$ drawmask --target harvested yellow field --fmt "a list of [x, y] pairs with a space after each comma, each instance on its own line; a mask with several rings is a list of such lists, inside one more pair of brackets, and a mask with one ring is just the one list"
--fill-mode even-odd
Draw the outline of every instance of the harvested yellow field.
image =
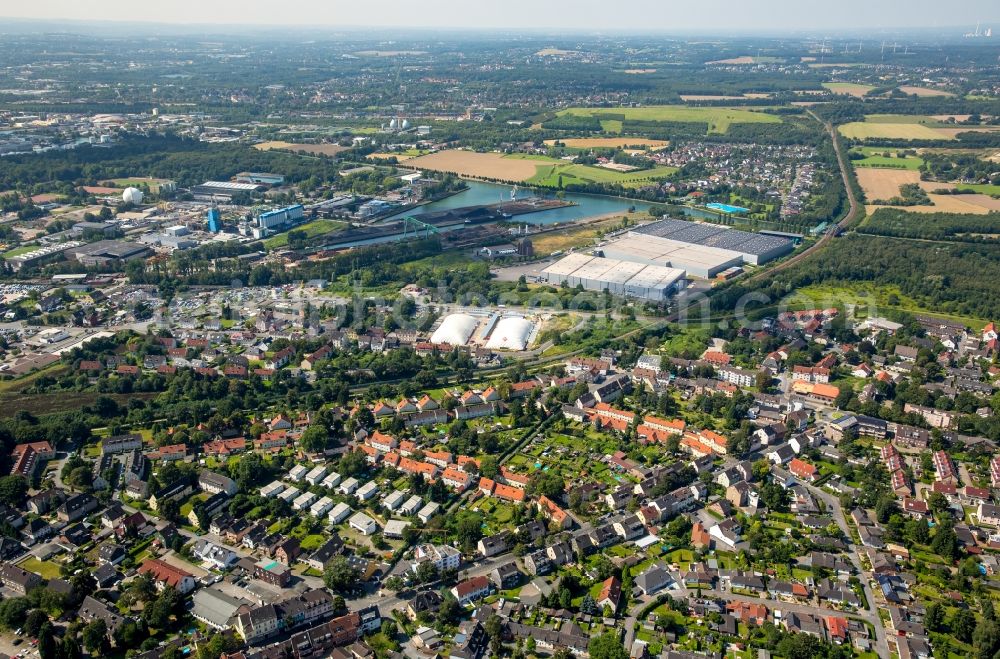
[[733, 100], [743, 100], [747, 97], [734, 95], [688, 95], [682, 94], [680, 96], [681, 100], [687, 102]]
[[1000, 127], [996, 126], [968, 126], [970, 127], [939, 128], [933, 129], [942, 135], [947, 139], [955, 139], [958, 134], [966, 132], [995, 132], [1000, 131]]
[[905, 184], [920, 184], [920, 173], [914, 170], [879, 168], [856, 168], [856, 175], [859, 183], [865, 195], [868, 200], [885, 200], [899, 195], [900, 187]]
[[914, 123], [887, 123], [865, 122], [852, 122], [840, 126], [839, 130], [844, 137], [851, 139], [865, 139], [880, 138], [906, 140], [931, 140], [954, 139], [954, 132], [948, 133], [954, 129], [935, 129], [922, 124]]
[[748, 56], [742, 56], [740, 57], [732, 58], [707, 62], [707, 64], [737, 65], [748, 65], [756, 63], [754, 57]]
[[378, 160], [386, 160], [394, 158], [399, 162], [401, 162], [412, 159], [416, 156], [406, 154], [390, 153], [374, 153], [368, 155], [367, 158]]
[[530, 159], [506, 158], [500, 153], [483, 153], [461, 150], [447, 150], [407, 160], [407, 166], [417, 168], [456, 174], [456, 175], [512, 181], [525, 181], [536, 174], [539, 161]]
[[572, 50], [566, 50], [554, 48], [546, 48], [536, 52], [536, 56], [546, 57], [565, 56], [578, 54], [578, 51]]
[[950, 115], [946, 114], [940, 114], [938, 115], [929, 115], [934, 119], [938, 121], [945, 122], [949, 120], [953, 120], [957, 122], [966, 121], [972, 116], [968, 114], [954, 114]]
[[875, 87], [862, 84], [837, 82], [831, 82], [829, 83], [823, 83], [821, 85], [835, 94], [846, 95], [861, 98]]
[[954, 96], [953, 93], [946, 91], [937, 89], [933, 89], [915, 86], [902, 86], [898, 89], [906, 94], [922, 97], [945, 96]]
[[546, 140], [545, 145], [553, 146], [558, 142], [564, 145], [568, 148], [613, 148], [636, 147], [648, 147], [655, 150], [667, 146], [670, 142], [663, 140], [658, 140], [642, 138], [635, 138], [624, 137], [620, 138], [571, 138], [555, 140]]
[[292, 143], [284, 141], [269, 141], [254, 145], [254, 148], [264, 151], [273, 150], [286, 150], [296, 152], [303, 152], [316, 155], [335, 155], [341, 152], [349, 149], [338, 144], [308, 144]]
[[[903, 210], [914, 213], [958, 213], [978, 215], [983, 215], [996, 211], [1000, 211], [1000, 201], [986, 195], [977, 194], [955, 195], [946, 195], [928, 194], [933, 205], [898, 207]], [[869, 215], [882, 206], [878, 205], [867, 205], [866, 210]]]
[[623, 71], [623, 73], [633, 75], [642, 75], [656, 73], [658, 69], [652, 68], [648, 68], [646, 69], [627, 69]]

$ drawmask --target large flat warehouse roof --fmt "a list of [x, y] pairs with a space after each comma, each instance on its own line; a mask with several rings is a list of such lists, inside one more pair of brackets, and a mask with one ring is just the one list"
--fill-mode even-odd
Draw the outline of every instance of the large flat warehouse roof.
[[666, 238], [684, 242], [733, 250], [749, 255], [762, 256], [791, 249], [793, 246], [790, 240], [780, 237], [737, 230], [722, 226], [674, 219], [664, 219], [635, 228], [629, 234]]
[[543, 269], [543, 273], [557, 276], [570, 274], [592, 260], [593, 256], [581, 253], [574, 253], [568, 255], [556, 262]]
[[637, 261], [641, 263], [653, 262], [658, 265], [670, 265], [674, 267], [683, 267], [696, 264], [709, 268], [719, 267], [734, 262], [742, 262], [742, 254], [734, 251], [651, 236], [627, 235], [602, 248], [605, 255], [611, 258]]

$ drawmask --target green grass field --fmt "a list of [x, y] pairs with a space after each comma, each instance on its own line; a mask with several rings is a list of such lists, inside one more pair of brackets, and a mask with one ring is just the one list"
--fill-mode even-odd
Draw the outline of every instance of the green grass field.
[[960, 190], [970, 190], [979, 193], [994, 196], [1000, 195], [1000, 185], [982, 184], [969, 184], [959, 183], [952, 186]]
[[[917, 170], [923, 163], [923, 159], [916, 156], [897, 157], [897, 150], [889, 149], [882, 149], [871, 147], [852, 148], [852, 152], [856, 152], [864, 154], [866, 158], [859, 160], [851, 160], [852, 164], [856, 167], [891, 168], [900, 169]], [[887, 156], [883, 154], [890, 154]]]
[[48, 580], [54, 579], [60, 577], [60, 569], [59, 565], [50, 561], [42, 561], [34, 557], [30, 557], [21, 563], [19, 566], [28, 571], [33, 572]]
[[154, 194], [159, 191], [159, 184], [169, 179], [149, 179], [138, 177], [140, 178], [127, 178], [113, 179], [112, 182], [117, 186], [122, 188], [133, 187], [141, 187], [144, 185], [148, 186], [149, 190]]
[[839, 94], [855, 96], [862, 96], [876, 87], [857, 83], [834, 82], [826, 82], [821, 85], [835, 94]]
[[[294, 228], [295, 231], [305, 231], [308, 238], [312, 238], [326, 234], [345, 227], [346, 223], [340, 221], [323, 219], [314, 221]], [[288, 231], [267, 239], [263, 242], [267, 249], [275, 249], [287, 246], [288, 242]]]
[[569, 108], [559, 112], [559, 116], [600, 117], [610, 115], [610, 119], [602, 120], [602, 128], [607, 132], [621, 132], [621, 121], [617, 116], [623, 116], [625, 121], [676, 122], [687, 123], [708, 123], [708, 133], [726, 133], [732, 123], [781, 123], [778, 116], [737, 108], [693, 107], [676, 105], [631, 108]]
[[646, 170], [641, 170], [633, 172], [620, 172], [592, 166], [571, 164], [554, 164], [540, 167], [535, 175], [526, 182], [551, 187], [559, 187], [560, 178], [563, 185], [597, 183], [620, 184], [626, 187], [639, 187], [652, 180], [665, 178], [678, 170], [673, 167], [656, 167]]
[[3, 258], [7, 259], [23, 254], [31, 252], [39, 248], [39, 245], [22, 245], [3, 253]]
[[[978, 332], [988, 321], [971, 317], [940, 313], [925, 308], [893, 286], [867, 285], [850, 286], [829, 284], [817, 284], [797, 289], [793, 294], [798, 299], [789, 305], [789, 309], [810, 308], [820, 305], [824, 307], [847, 305], [855, 305], [855, 314], [859, 317], [867, 317], [869, 311], [883, 316], [890, 308], [911, 313], [926, 315], [962, 323]], [[894, 305], [890, 304], [890, 296], [894, 296], [899, 302]]]
[[892, 114], [870, 114], [865, 117], [866, 123], [883, 123], [894, 124], [909, 123], [926, 125], [936, 127], [954, 127], [954, 125], [946, 124], [926, 115]]

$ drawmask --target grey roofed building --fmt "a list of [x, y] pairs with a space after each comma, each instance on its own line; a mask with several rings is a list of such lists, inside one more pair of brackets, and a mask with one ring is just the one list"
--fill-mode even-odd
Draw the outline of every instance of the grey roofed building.
[[634, 583], [642, 591], [644, 595], [650, 595], [655, 593], [667, 586], [672, 582], [670, 575], [658, 564], [654, 564], [637, 576]]
[[514, 561], [509, 561], [494, 568], [490, 574], [489, 577], [498, 588], [503, 589], [512, 588], [520, 581], [522, 574]]
[[81, 620], [88, 623], [94, 620], [101, 619], [106, 623], [108, 638], [113, 639], [118, 630], [125, 622], [126, 618], [122, 616], [115, 610], [102, 601], [96, 599], [88, 595], [86, 596], [81, 604], [78, 615]]
[[243, 605], [248, 604], [248, 602], [233, 597], [215, 588], [205, 588], [196, 592], [192, 599], [193, 603], [192, 613], [195, 618], [216, 629], [224, 629], [229, 627], [229, 622]]
[[104, 563], [97, 568], [92, 573], [97, 583], [100, 588], [106, 588], [115, 584], [120, 579], [120, 575], [112, 564], [108, 563]]
[[306, 561], [310, 566], [318, 570], [323, 570], [332, 559], [343, 551], [344, 545], [343, 541], [338, 534], [334, 533], [329, 539], [314, 552], [310, 555]]

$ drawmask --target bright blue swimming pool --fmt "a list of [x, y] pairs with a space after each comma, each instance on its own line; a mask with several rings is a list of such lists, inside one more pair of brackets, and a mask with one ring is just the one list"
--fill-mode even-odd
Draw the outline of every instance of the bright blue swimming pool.
[[707, 203], [706, 207], [713, 210], [721, 211], [728, 214], [741, 213], [745, 213], [749, 211], [749, 209], [742, 207], [727, 204], [717, 203]]

